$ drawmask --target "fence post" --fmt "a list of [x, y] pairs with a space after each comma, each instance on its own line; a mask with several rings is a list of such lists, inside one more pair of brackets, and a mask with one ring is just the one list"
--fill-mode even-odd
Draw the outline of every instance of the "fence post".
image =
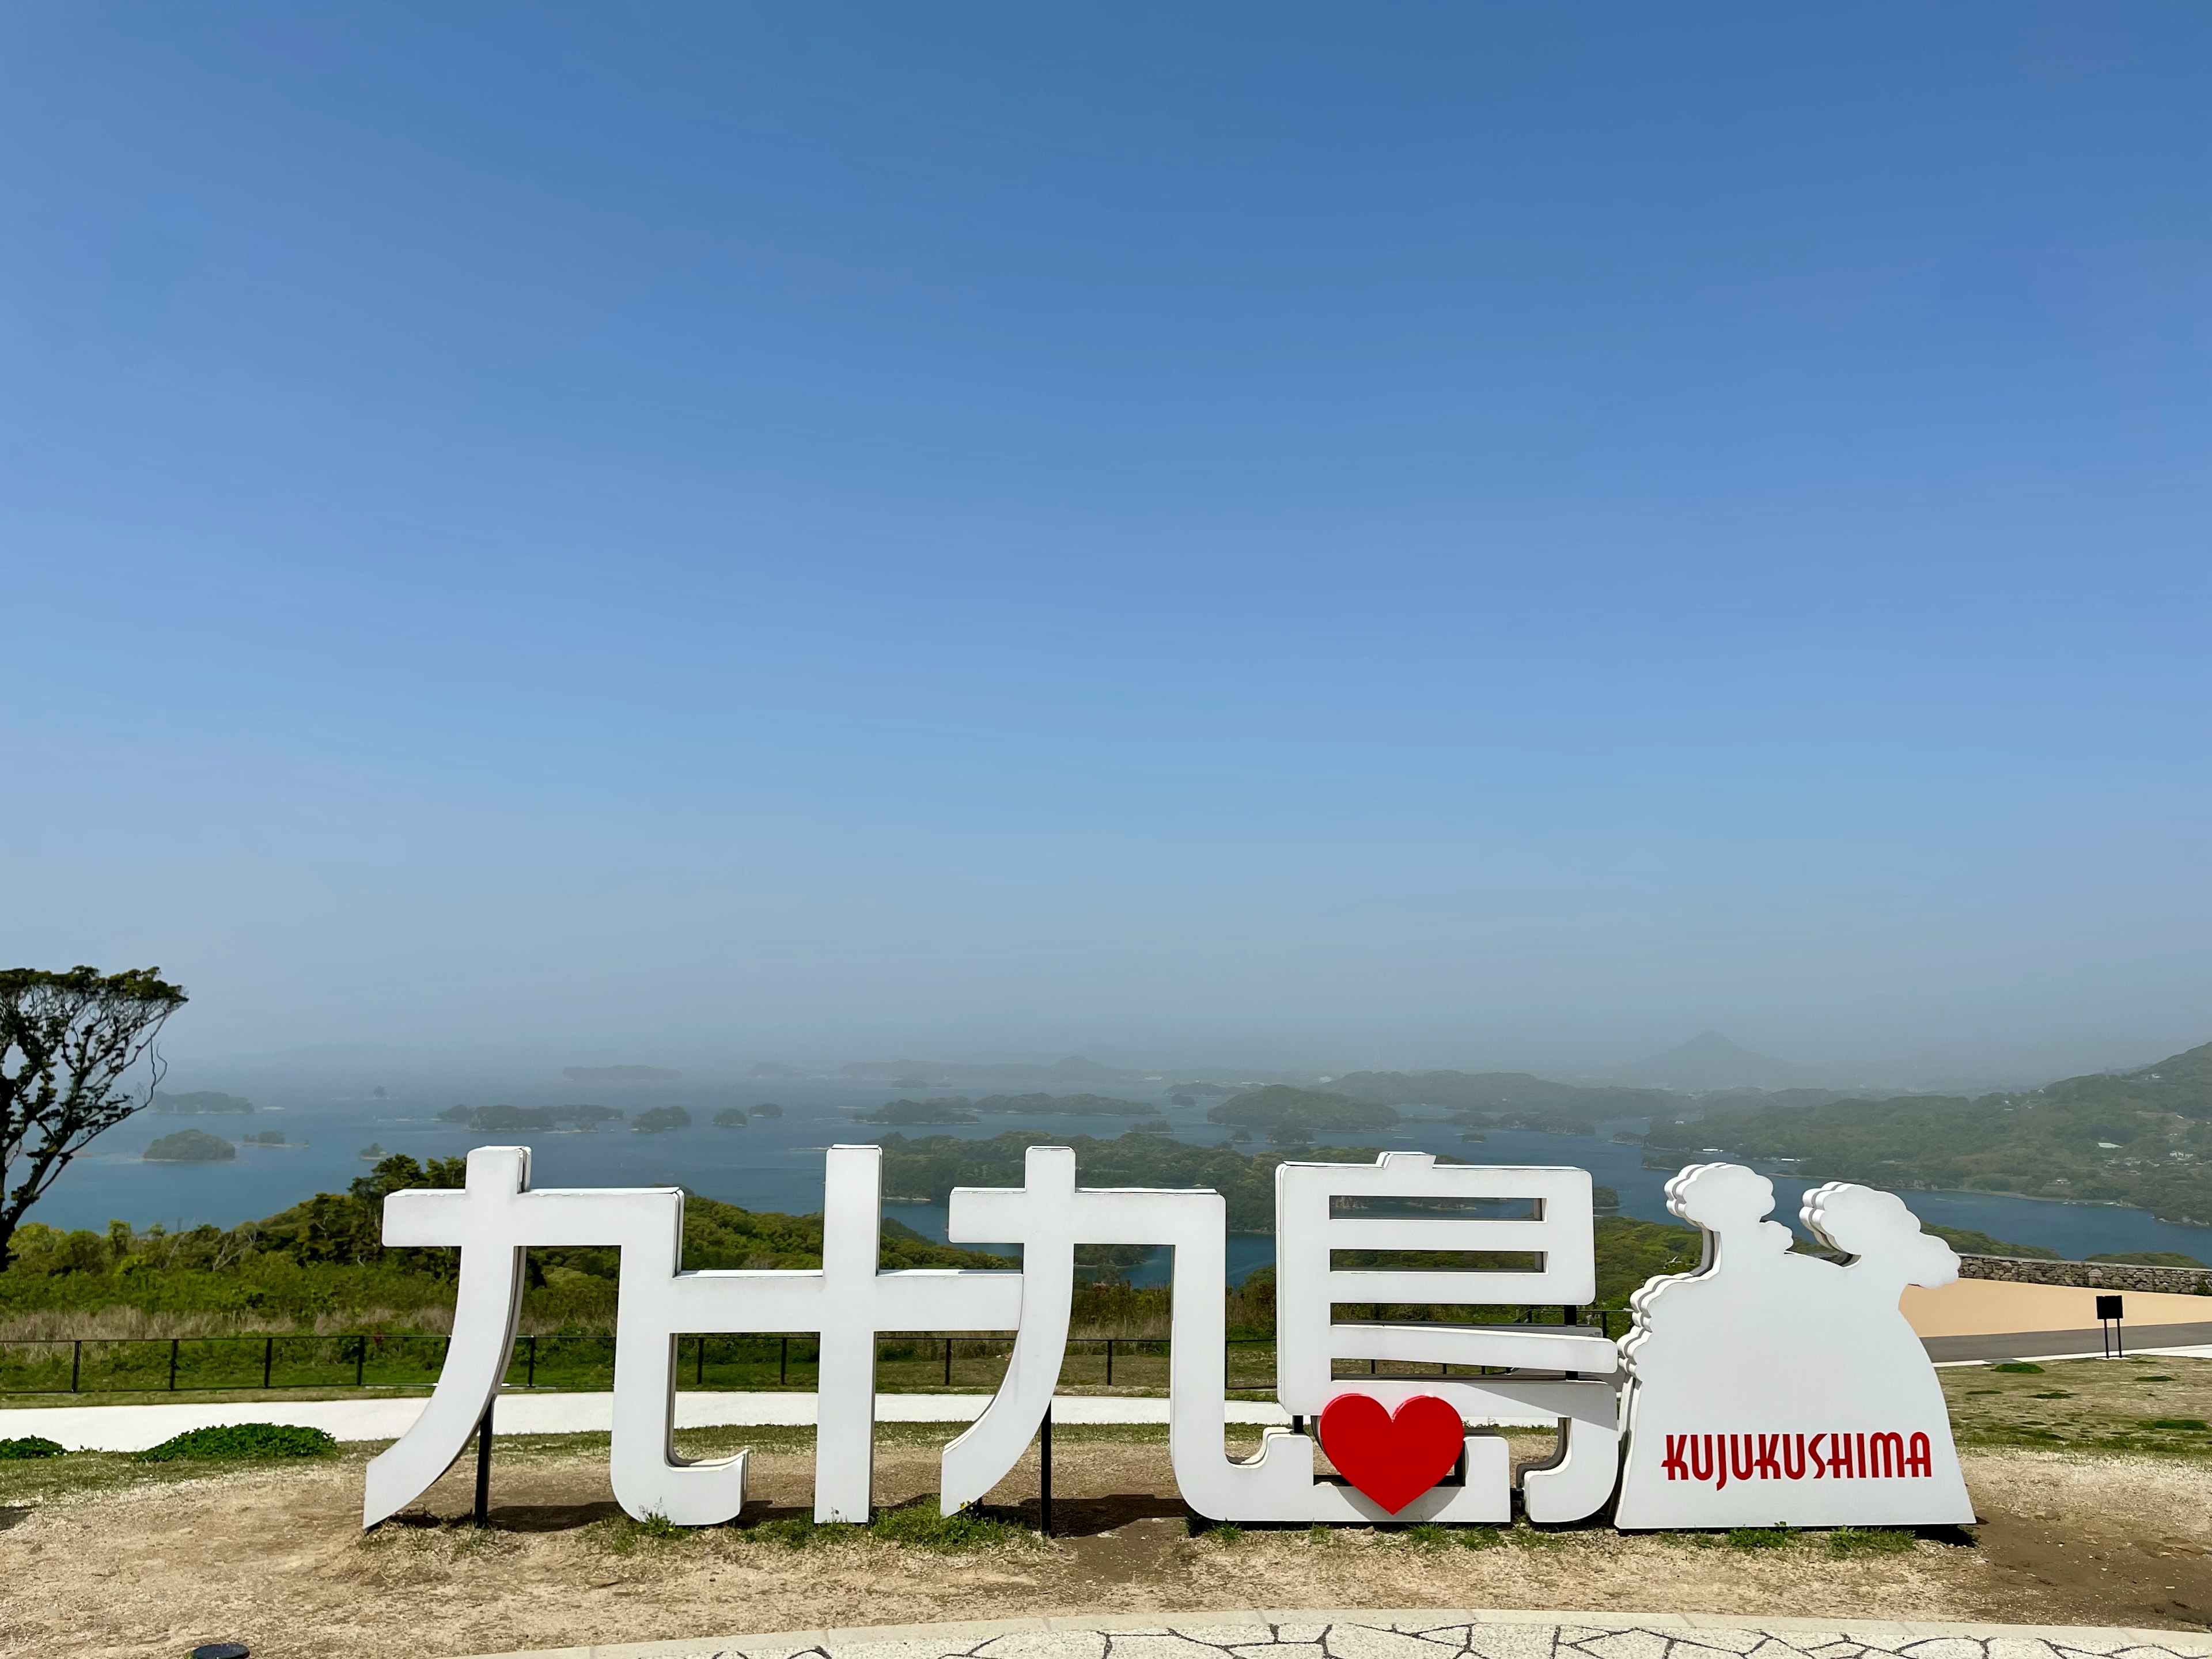
[[779, 1385], [787, 1384], [789, 1350], [789, 1337], [786, 1334], [780, 1339]]
[[356, 1372], [355, 1386], [359, 1387], [362, 1385], [368, 1343], [368, 1336], [364, 1334], [357, 1338], [356, 1347]]
[[82, 1339], [73, 1340], [72, 1372], [70, 1389], [72, 1392], [79, 1391], [81, 1371]]
[[952, 1340], [948, 1334], [944, 1340], [943, 1385], [949, 1388], [951, 1382], [953, 1348]]
[[1105, 1383], [1109, 1386], [1113, 1383], [1114, 1370], [1115, 1340], [1109, 1336], [1105, 1340]]
[[172, 1392], [176, 1391], [179, 1339], [173, 1338], [171, 1341], [171, 1351], [169, 1360], [167, 1389]]
[[526, 1338], [527, 1353], [526, 1386], [534, 1387], [535, 1365], [537, 1356], [537, 1339], [534, 1334]]
[[705, 1335], [703, 1332], [696, 1337], [696, 1346], [695, 1376], [695, 1385], [703, 1386], [705, 1349]]
[[267, 1390], [270, 1388], [273, 1364], [273, 1334], [265, 1338], [263, 1389]]

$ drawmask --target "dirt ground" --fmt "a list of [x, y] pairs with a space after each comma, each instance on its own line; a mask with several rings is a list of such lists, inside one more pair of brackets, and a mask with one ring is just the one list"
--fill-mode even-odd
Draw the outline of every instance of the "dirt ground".
[[[786, 1629], [1054, 1613], [1306, 1607], [1486, 1607], [2212, 1627], [2212, 1435], [2194, 1425], [2212, 1407], [2212, 1361], [1946, 1371], [1980, 1525], [1971, 1532], [1866, 1539], [1848, 1551], [1821, 1533], [1772, 1540], [1691, 1534], [1625, 1537], [1604, 1528], [1424, 1536], [1395, 1531], [1197, 1533], [1175, 1495], [1162, 1430], [1061, 1428], [1055, 1450], [1055, 1536], [948, 1554], [861, 1533], [790, 1526], [811, 1502], [809, 1431], [716, 1430], [683, 1437], [690, 1455], [755, 1447], [746, 1524], [661, 1537], [619, 1514], [608, 1488], [604, 1436], [499, 1442], [490, 1528], [467, 1525], [471, 1470], [458, 1468], [402, 1519], [364, 1537], [356, 1526], [365, 1447], [325, 1462], [195, 1468], [89, 1455], [0, 1466], [0, 1655], [173, 1656], [201, 1641], [244, 1640], [261, 1659], [380, 1659]], [[933, 1492], [944, 1428], [898, 1425], [880, 1436], [877, 1499], [890, 1506]], [[1035, 1462], [1012, 1474], [993, 1501], [1035, 1523]], [[1543, 1437], [1516, 1437], [1517, 1455], [1538, 1455]]]

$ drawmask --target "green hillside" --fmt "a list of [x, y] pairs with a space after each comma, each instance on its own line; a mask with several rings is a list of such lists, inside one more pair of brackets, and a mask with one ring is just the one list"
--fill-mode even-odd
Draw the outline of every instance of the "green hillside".
[[2169, 1221], [2212, 1224], [2212, 1042], [2131, 1072], [2074, 1077], [2033, 1091], [1964, 1097], [1913, 1096], [1881, 1100], [1848, 1098], [1808, 1105], [1706, 1100], [1700, 1114], [1677, 1109], [1654, 1117], [1644, 1145], [1660, 1161], [1687, 1161], [1714, 1150], [1764, 1164], [1793, 1163], [1793, 1172], [1813, 1179], [1847, 1179], [1895, 1188], [1979, 1190], [2141, 1206]]
[[[125, 1306], [152, 1313], [238, 1314], [298, 1319], [374, 1310], [400, 1315], [451, 1305], [457, 1251], [386, 1249], [380, 1242], [380, 1200], [390, 1192], [421, 1187], [457, 1188], [464, 1178], [464, 1159], [433, 1160], [427, 1168], [404, 1155], [387, 1158], [343, 1194], [323, 1193], [265, 1219], [228, 1230], [204, 1226], [179, 1232], [113, 1222], [104, 1234], [27, 1224], [15, 1234], [15, 1261], [0, 1277], [0, 1317], [46, 1310], [83, 1310]], [[682, 1265], [687, 1268], [798, 1268], [820, 1266], [823, 1218], [756, 1212], [692, 1194], [685, 1202]], [[618, 1254], [615, 1249], [532, 1249], [526, 1310], [544, 1322], [601, 1322], [614, 1308]], [[883, 1267], [1004, 1267], [1006, 1259], [933, 1243], [898, 1221], [884, 1218], [880, 1258]]]

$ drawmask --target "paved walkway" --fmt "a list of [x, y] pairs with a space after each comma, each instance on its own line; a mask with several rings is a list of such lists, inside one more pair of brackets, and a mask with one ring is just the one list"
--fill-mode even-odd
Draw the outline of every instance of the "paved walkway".
[[1850, 1620], [1749, 1619], [1690, 1615], [1437, 1610], [1188, 1613], [1127, 1617], [1034, 1619], [983, 1623], [801, 1632], [685, 1641], [568, 1648], [480, 1659], [1858, 1659], [1872, 1655], [1919, 1659], [2199, 1659], [2212, 1655], [2212, 1637], [2172, 1631], [1902, 1623]]
[[[72, 1450], [133, 1451], [147, 1449], [188, 1430], [248, 1421], [321, 1428], [342, 1441], [385, 1441], [398, 1438], [422, 1412], [426, 1396], [368, 1400], [282, 1401], [117, 1406], [82, 1405], [0, 1409], [0, 1438], [41, 1435]], [[731, 1425], [811, 1425], [816, 1421], [817, 1396], [809, 1392], [679, 1392], [675, 1419], [679, 1428]], [[495, 1415], [495, 1436], [611, 1431], [611, 1393], [515, 1393], [503, 1394]], [[1169, 1401], [1164, 1397], [1060, 1396], [1053, 1403], [1056, 1424], [1166, 1424]], [[883, 1422], [966, 1423], [976, 1419], [990, 1396], [981, 1394], [882, 1394], [877, 1397], [877, 1419]], [[1232, 1424], [1288, 1425], [1289, 1415], [1273, 1403], [1229, 1401], [1226, 1414]]]

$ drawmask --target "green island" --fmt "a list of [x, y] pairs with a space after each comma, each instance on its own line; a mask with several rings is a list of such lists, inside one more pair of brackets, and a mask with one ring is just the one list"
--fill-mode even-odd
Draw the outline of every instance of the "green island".
[[856, 1121], [885, 1126], [915, 1127], [967, 1124], [979, 1121], [968, 1099], [957, 1097], [917, 1100], [907, 1098], [896, 1099], [871, 1113], [855, 1114]]
[[1391, 1107], [1335, 1091], [1305, 1089], [1285, 1085], [1271, 1085], [1236, 1095], [1207, 1111], [1209, 1121], [1243, 1128], [1265, 1130], [1278, 1142], [1303, 1143], [1316, 1133], [1359, 1133], [1395, 1126], [1401, 1119]]
[[236, 1147], [228, 1140], [191, 1127], [159, 1138], [150, 1144], [141, 1156], [145, 1161], [191, 1163], [208, 1163], [235, 1159]]
[[1895, 1190], [1971, 1190], [2137, 1206], [2171, 1222], [2212, 1224], [2212, 1042], [2132, 1071], [2074, 1077], [2032, 1091], [1964, 1097], [1920, 1095], [1876, 1100], [1791, 1091], [1802, 1098], [1707, 1097], [1698, 1112], [1674, 1107], [1655, 1114], [1644, 1139], [1648, 1164], [1669, 1166], [1720, 1152], [1810, 1179], [1846, 1179]]

